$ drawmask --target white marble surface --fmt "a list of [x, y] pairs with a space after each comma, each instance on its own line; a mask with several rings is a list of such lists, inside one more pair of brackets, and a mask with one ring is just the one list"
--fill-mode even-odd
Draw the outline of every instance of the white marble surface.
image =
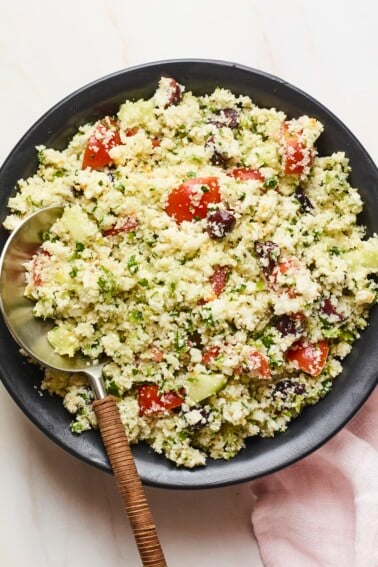
[[[101, 76], [131, 65], [167, 58], [194, 57], [225, 59], [246, 64], [280, 76], [309, 92], [332, 110], [351, 128], [374, 158], [378, 160], [378, 140], [376, 126], [378, 122], [376, 61], [378, 56], [377, 29], [377, 8], [375, 0], [319, 0], [315, 3], [292, 0], [251, 0], [178, 2], [174, 0], [147, 1], [115, 0], [33, 0], [15, 0], [1, 3], [0, 34], [0, 111], [1, 119], [0, 158], [1, 162], [26, 129], [46, 110], [69, 92]], [[4, 567], [78, 567], [139, 566], [138, 555], [112, 477], [93, 469], [61, 451], [29, 423], [0, 386], [0, 452], [1, 456], [0, 543], [0, 564]], [[251, 501], [247, 484], [232, 487], [198, 492], [171, 491], [147, 488], [148, 495], [170, 567], [187, 567], [199, 564], [207, 567], [262, 566], [250, 524]]]

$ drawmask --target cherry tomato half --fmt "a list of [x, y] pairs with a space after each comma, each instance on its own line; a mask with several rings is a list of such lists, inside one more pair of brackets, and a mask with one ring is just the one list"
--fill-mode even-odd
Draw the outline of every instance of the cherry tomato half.
[[210, 282], [213, 288], [213, 290], [216, 296], [219, 296], [225, 288], [230, 270], [229, 266], [216, 266], [215, 270], [210, 279]]
[[[129, 128], [125, 130], [125, 133], [126, 137], [131, 137], [137, 134], [140, 130], [140, 128], [136, 126], [136, 127]], [[154, 149], [160, 146], [161, 142], [162, 141], [158, 138], [150, 138], [152, 146]]]
[[113, 236], [117, 235], [121, 233], [126, 233], [134, 231], [139, 225], [138, 219], [134, 217], [127, 217], [120, 222], [122, 223], [118, 223], [109, 229], [108, 229], [103, 232], [103, 236], [107, 237], [109, 236]]
[[82, 169], [89, 167], [93, 169], [100, 169], [112, 163], [112, 160], [109, 154], [109, 150], [116, 146], [122, 144], [118, 126], [114, 119], [110, 117], [106, 117], [97, 124], [88, 142], [83, 158]]
[[48, 251], [39, 249], [33, 257], [32, 262], [32, 271], [31, 269], [32, 276], [32, 280], [35, 287], [38, 287], [43, 284], [42, 271], [46, 264], [46, 260], [52, 255]]
[[204, 350], [202, 357], [202, 361], [203, 365], [207, 366], [209, 364], [216, 358], [219, 356], [221, 350], [219, 346], [210, 346]]
[[[280, 276], [286, 274], [291, 275], [298, 271], [301, 267], [301, 263], [297, 258], [293, 257], [278, 264], [274, 267], [270, 276], [270, 280], [271, 288], [275, 291], [285, 291], [290, 298], [297, 297], [297, 292], [293, 287], [289, 287], [281, 280]], [[279, 283], [283, 284], [281, 289]]]
[[183, 398], [178, 392], [168, 392], [159, 394], [159, 389], [157, 385], [153, 384], [144, 384], [139, 387], [138, 394], [138, 402], [140, 410], [140, 415], [151, 415], [182, 406]]
[[167, 204], [165, 210], [168, 215], [174, 218], [177, 223], [185, 221], [191, 221], [196, 218], [204, 219], [207, 215], [209, 203], [219, 203], [221, 199], [217, 177], [205, 177], [203, 178], [195, 178], [187, 180], [169, 194]]
[[296, 132], [289, 129], [290, 122], [285, 122], [283, 126], [283, 173], [289, 175], [299, 175], [303, 173], [306, 167], [310, 166], [313, 160], [313, 152], [311, 148], [306, 146], [302, 138], [302, 132]]
[[125, 131], [126, 138], [127, 137], [131, 137], [137, 134], [139, 130], [139, 128], [137, 127], [133, 127], [131, 128], [127, 128]]
[[152, 146], [154, 149], [160, 146], [161, 142], [162, 141], [158, 138], [151, 138], [151, 142]]
[[235, 168], [227, 174], [231, 176], [238, 180], [242, 181], [253, 180], [264, 181], [265, 179], [261, 172], [257, 169], [238, 167], [240, 168]]
[[246, 362], [247, 374], [253, 378], [270, 379], [271, 373], [268, 361], [266, 357], [258, 351], [255, 350], [250, 353]]
[[300, 370], [312, 376], [318, 376], [322, 371], [326, 363], [329, 350], [328, 342], [326, 340], [322, 340], [314, 344], [303, 340], [299, 340], [287, 351], [286, 355], [288, 360], [296, 362]]

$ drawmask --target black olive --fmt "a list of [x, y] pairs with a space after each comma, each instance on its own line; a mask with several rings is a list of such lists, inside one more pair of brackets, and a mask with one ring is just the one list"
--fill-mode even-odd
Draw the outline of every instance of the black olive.
[[290, 391], [298, 395], [303, 394], [305, 391], [305, 386], [304, 384], [295, 382], [290, 379], [284, 379], [280, 381], [275, 385], [275, 391], [276, 393], [285, 394], [285, 395], [289, 393]]
[[175, 79], [171, 78], [170, 81], [169, 88], [170, 86], [170, 91], [169, 98], [166, 104], [165, 103], [165, 108], [166, 108], [171, 105], [176, 105], [180, 103], [182, 99], [182, 94], [183, 96], [182, 90], [179, 84]]
[[284, 336], [291, 335], [298, 335], [302, 333], [304, 329], [303, 321], [303, 317], [299, 314], [287, 315], [289, 314], [284, 314], [274, 319], [274, 325], [277, 330]]
[[217, 210], [210, 214], [207, 218], [207, 230], [209, 235], [212, 239], [219, 240], [225, 237], [226, 234], [232, 231], [235, 225], [236, 220], [234, 214], [229, 210]]
[[275, 243], [271, 241], [256, 241], [254, 246], [255, 254], [259, 258], [260, 264], [265, 274], [268, 275], [270, 274], [277, 263], [280, 255], [280, 247]]
[[236, 129], [239, 124], [239, 116], [238, 111], [232, 108], [226, 108], [216, 112], [217, 118], [216, 120], [212, 120], [209, 122], [219, 128], [223, 127], [227, 127], [231, 129]]
[[320, 312], [322, 316], [330, 317], [334, 316], [335, 317], [340, 321], [344, 321], [346, 319], [344, 315], [338, 313], [330, 298], [327, 298], [323, 299], [320, 305]]
[[297, 199], [301, 206], [300, 207], [300, 211], [303, 213], [310, 212], [314, 207], [312, 203], [308, 197], [305, 192], [301, 187], [297, 187], [294, 193], [295, 198]]

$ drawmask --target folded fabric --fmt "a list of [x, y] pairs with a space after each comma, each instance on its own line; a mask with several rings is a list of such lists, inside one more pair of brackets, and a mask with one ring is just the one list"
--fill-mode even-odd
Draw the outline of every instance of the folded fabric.
[[259, 546], [261, 557], [265, 567], [378, 567], [378, 420], [376, 415], [378, 403], [378, 388], [349, 424], [331, 440], [313, 454], [282, 471], [252, 482], [251, 490], [255, 500], [252, 516], [253, 527]]

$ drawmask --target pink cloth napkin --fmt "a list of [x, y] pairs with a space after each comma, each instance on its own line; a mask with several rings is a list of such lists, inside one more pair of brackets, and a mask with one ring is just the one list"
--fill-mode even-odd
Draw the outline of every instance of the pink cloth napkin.
[[378, 387], [362, 409], [347, 426], [325, 445], [310, 456], [282, 471], [254, 481], [250, 486], [255, 500], [252, 516], [253, 526], [265, 567], [378, 567], [378, 421], [377, 417], [378, 397]]

